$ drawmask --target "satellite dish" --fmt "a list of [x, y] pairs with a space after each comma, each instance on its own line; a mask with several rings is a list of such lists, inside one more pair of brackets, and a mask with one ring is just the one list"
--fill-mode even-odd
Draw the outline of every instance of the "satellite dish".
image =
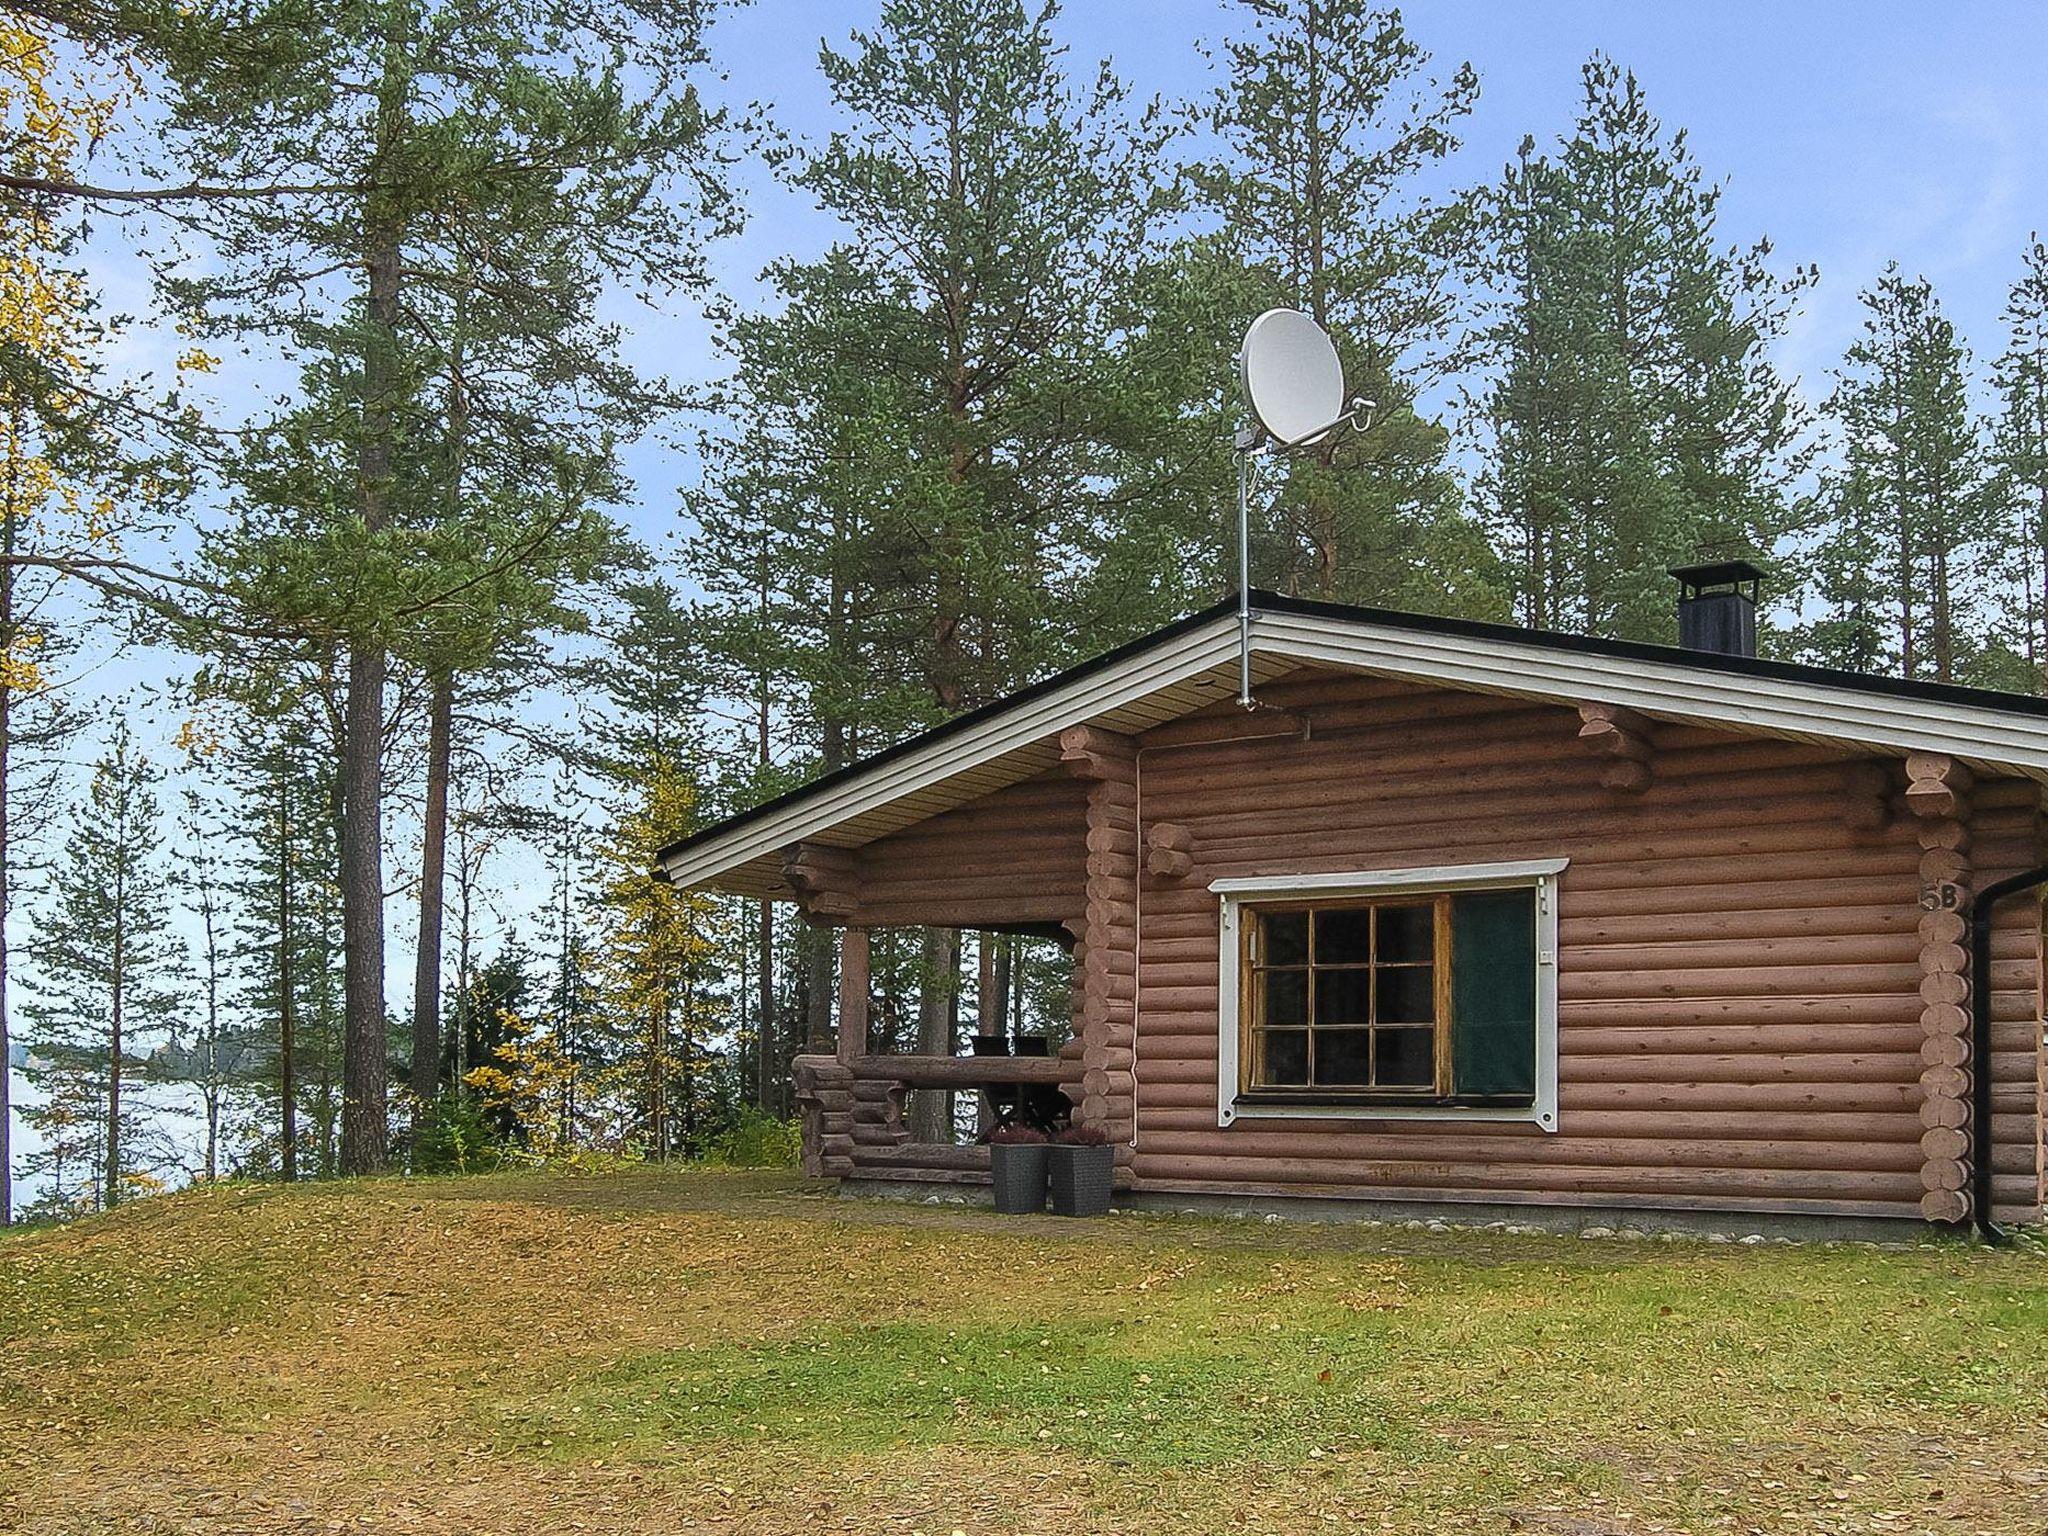
[[1242, 386], [1248, 404], [1263, 431], [1284, 448], [1301, 446], [1340, 426], [1345, 413], [1344, 380], [1336, 348], [1328, 334], [1309, 316], [1294, 309], [1274, 308], [1256, 317], [1246, 332], [1239, 358]]

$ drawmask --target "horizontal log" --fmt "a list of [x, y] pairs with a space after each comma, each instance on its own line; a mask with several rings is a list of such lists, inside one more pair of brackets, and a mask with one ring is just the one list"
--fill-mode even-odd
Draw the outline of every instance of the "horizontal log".
[[1142, 1142], [1132, 1164], [1141, 1188], [1152, 1181], [1196, 1180], [1239, 1187], [1257, 1185], [1306, 1194], [1305, 1185], [1333, 1190], [1379, 1189], [1421, 1198], [1456, 1192], [1467, 1194], [1516, 1191], [1565, 1202], [1575, 1195], [1591, 1193], [1719, 1199], [1730, 1204], [1747, 1204], [1759, 1198], [1850, 1199], [1915, 1210], [1922, 1191], [1915, 1173], [1876, 1174], [1820, 1169], [1762, 1169], [1704, 1166], [1613, 1167], [1565, 1163], [1537, 1170], [1525, 1165], [1474, 1162], [1451, 1168], [1440, 1164], [1262, 1159], [1154, 1152]]
[[[1780, 939], [1738, 936], [1663, 943], [1601, 943], [1584, 939], [1569, 942], [1560, 931], [1559, 968], [1573, 972], [1624, 971], [1647, 973], [1730, 967], [1750, 968], [1791, 967], [1818, 969], [1846, 965], [1924, 965], [1929, 950], [1911, 932], [1812, 936]], [[1819, 985], [1806, 990], [1827, 990]]]
[[1639, 972], [1573, 971], [1560, 964], [1559, 999], [1564, 1002], [1580, 999], [1662, 997], [1689, 999], [1759, 997], [1807, 998], [1818, 992], [1836, 996], [1857, 993], [1907, 994], [1919, 983], [1923, 1000], [1955, 1000], [1928, 997], [1928, 986], [1961, 978], [1922, 978], [1917, 965], [1909, 962], [1892, 964], [1855, 964], [1827, 966], [1823, 972], [1802, 965], [1744, 966], [1732, 963], [1719, 966]]
[[1334, 858], [1348, 846], [1371, 851], [1375, 868], [1566, 854], [1585, 869], [1572, 880], [1589, 888], [1654, 879], [1665, 885], [1759, 878], [1792, 856], [1819, 861], [1849, 877], [1906, 869], [1917, 872], [1919, 856], [1851, 838], [1836, 818], [1698, 826], [1670, 825], [1665, 817], [1646, 818], [1639, 828], [1618, 812], [1606, 822], [1578, 826], [1536, 808], [1498, 811], [1487, 821], [1456, 822], [1420, 802], [1379, 824], [1356, 826], [1357, 814], [1339, 814], [1335, 808], [1267, 804], [1258, 811], [1201, 823], [1201, 869], [1231, 874], [1272, 868], [1276, 857]]
[[[1489, 804], [1540, 805], [1576, 817], [1595, 818], [1605, 800], [1588, 781], [1593, 761], [1578, 742], [1559, 752], [1554, 742], [1513, 731], [1495, 739], [1469, 741], [1421, 753], [1385, 746], [1369, 754], [1342, 750], [1330, 742], [1309, 753], [1292, 746], [1210, 763], [1201, 773], [1189, 773], [1184, 762], [1162, 769], [1148, 761], [1144, 787], [1146, 805], [1167, 820], [1204, 824], [1248, 811], [1244, 785], [1256, 781], [1272, 805], [1317, 804], [1360, 811], [1441, 802], [1452, 817], [1484, 811]], [[1808, 811], [1825, 807], [1840, 826], [1842, 794], [1838, 776], [1824, 766], [1763, 768], [1748, 774], [1701, 771], [1704, 759], [1665, 752], [1659, 755], [1659, 784], [1650, 801], [1685, 815], [1718, 814], [1737, 821], [1746, 815], [1769, 819], [1795, 807]], [[1360, 795], [1359, 765], [1370, 764], [1371, 796]]]
[[1934, 886], [1951, 884], [1967, 886], [1970, 880], [1972, 867], [1966, 855], [1947, 849], [1936, 849], [1923, 853], [1917, 863], [1916, 870], [1923, 884]]
[[1923, 1031], [1930, 1036], [1963, 1035], [1969, 1032], [1971, 1025], [1970, 1013], [1959, 1004], [1949, 1003], [1924, 1004], [1919, 1017]]
[[[1907, 924], [1919, 915], [1919, 887], [1908, 863], [1858, 879], [1840, 876], [1695, 882], [1684, 885], [1626, 883], [1598, 886], [1588, 883], [1593, 867], [1577, 861], [1563, 878], [1559, 935], [1575, 922], [1607, 918], [1645, 916], [1659, 921], [1676, 922], [1698, 917], [1737, 923], [1748, 912], [1813, 914], [1858, 907], [1892, 909]], [[1162, 941], [1203, 940], [1214, 944], [1218, 929], [1218, 900], [1205, 889], [1182, 889], [1147, 894], [1145, 941], [1148, 947]]]
[[1950, 819], [1924, 819], [1917, 822], [1914, 829], [1915, 843], [1923, 850], [1944, 850], [1961, 853], [1970, 848], [1973, 831], [1967, 822]]
[[993, 868], [971, 864], [963, 867], [957, 855], [943, 864], [921, 863], [898, 879], [872, 874], [862, 890], [859, 911], [864, 922], [875, 909], [980, 895], [980, 886], [1000, 880], [1004, 898], [1013, 901], [1034, 897], [1074, 898], [1072, 911], [1085, 904], [1084, 871], [1078, 859], [1072, 869]]
[[[1708, 1113], [1718, 1117], [1774, 1111], [1917, 1114], [1923, 1098], [1914, 1064], [1911, 1071], [1901, 1067], [1895, 1080], [1875, 1082], [1710, 1082], [1639, 1080], [1623, 1082], [1588, 1082], [1572, 1077], [1560, 1084], [1560, 1104], [1563, 1111], [1604, 1110]], [[1218, 1081], [1213, 1064], [1204, 1078], [1192, 1081], [1167, 1081], [1156, 1078], [1148, 1066], [1139, 1075], [1140, 1097], [1148, 1115], [1167, 1109], [1199, 1110], [1214, 1116]]]
[[856, 1080], [916, 1087], [970, 1087], [982, 1084], [1057, 1084], [1065, 1069], [1057, 1059], [1048, 1057], [876, 1055], [855, 1056], [849, 1064]]
[[1921, 1179], [1923, 1188], [1930, 1191], [1947, 1190], [1958, 1191], [1967, 1187], [1968, 1171], [1959, 1157], [1951, 1158], [1929, 1158], [1921, 1166]]
[[1921, 977], [1918, 986], [1918, 995], [1926, 1004], [1963, 1004], [1968, 998], [1968, 984], [1965, 978], [1958, 974], [1943, 973]]
[[1377, 1203], [1423, 1201], [1454, 1207], [1471, 1203], [1540, 1210], [1562, 1208], [1577, 1210], [1727, 1212], [1738, 1219], [1759, 1213], [1919, 1220], [1917, 1203], [1833, 1195], [1820, 1197], [1789, 1193], [1782, 1184], [1756, 1195], [1727, 1193], [1723, 1190], [1620, 1192], [1582, 1187], [1567, 1191], [1507, 1187], [1447, 1189], [1338, 1186], [1309, 1183], [1280, 1184], [1245, 1178], [1222, 1182], [1152, 1177], [1137, 1185], [1142, 1191], [1159, 1195], [1190, 1194], [1232, 1197], [1307, 1198], [1346, 1202], [1369, 1214]]
[[[1145, 758], [1145, 795], [1197, 800], [1226, 795], [1249, 778], [1267, 779], [1290, 791], [1326, 783], [1330, 764], [1371, 763], [1375, 782], [1389, 797], [1408, 798], [1445, 784], [1447, 774], [1464, 769], [1457, 788], [1504, 794], [1555, 792], [1560, 782], [1571, 783], [1589, 745], [1568, 714], [1435, 717], [1416, 722], [1388, 721], [1382, 729], [1342, 730], [1318, 723], [1310, 740], [1265, 736]], [[1717, 747], [1686, 741], [1664, 725], [1657, 732], [1660, 765], [1697, 797], [1754, 795], [1760, 782], [1778, 782], [1786, 792], [1842, 798], [1841, 769], [1821, 755], [1752, 745], [1730, 737]]]
[[1936, 1126], [1947, 1126], [1953, 1130], [1958, 1130], [1970, 1122], [1970, 1107], [1958, 1098], [1926, 1098], [1921, 1098], [1921, 1123], [1930, 1130]]
[[1911, 1173], [1924, 1166], [1915, 1134], [1881, 1141], [1679, 1136], [1668, 1126], [1639, 1123], [1626, 1127], [1636, 1134], [1609, 1136], [1567, 1126], [1562, 1134], [1547, 1135], [1527, 1123], [1398, 1121], [1346, 1124], [1340, 1121], [1239, 1121], [1225, 1132], [1213, 1125], [1166, 1128], [1148, 1112], [1141, 1147], [1163, 1154], [1210, 1155], [1228, 1149], [1233, 1155], [1280, 1164], [1299, 1159], [1369, 1165], [1388, 1160], [1427, 1162], [1451, 1169], [1473, 1160], [1538, 1164], [1570, 1163], [1620, 1167], [1697, 1166], [1783, 1170], [1822, 1169], [1848, 1172]]
[[1572, 1082], [1731, 1084], [1742, 1086], [1790, 1085], [1824, 1087], [1855, 1082], [1917, 1087], [1920, 1064], [1917, 1055], [1893, 1052], [1827, 1052], [1812, 1050], [1714, 1054], [1661, 1054], [1641, 1052], [1589, 1055], [1574, 1050], [1562, 1058], [1561, 1072]]
[[1920, 1061], [1927, 1067], [1959, 1067], [1968, 1061], [1970, 1049], [1969, 1042], [1963, 1036], [1951, 1034], [1930, 1035], [1923, 1041], [1919, 1054]]
[[1929, 944], [1961, 944], [1968, 931], [1968, 924], [1960, 912], [1949, 910], [1925, 911], [1918, 921], [1917, 932], [1922, 941]]
[[887, 1148], [861, 1148], [855, 1158], [861, 1169], [892, 1169], [917, 1168], [958, 1171], [986, 1171], [991, 1160], [987, 1146], [969, 1146], [927, 1142], [907, 1142]]

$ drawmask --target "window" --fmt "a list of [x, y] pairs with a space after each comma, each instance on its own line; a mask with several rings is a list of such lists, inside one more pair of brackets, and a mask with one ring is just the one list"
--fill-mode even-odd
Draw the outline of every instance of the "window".
[[1555, 1128], [1555, 879], [1564, 861], [1216, 882], [1224, 906], [1218, 1123], [1227, 1125], [1240, 1115], [1341, 1114], [1530, 1120]]
[[1251, 1045], [1248, 1084], [1255, 1088], [1377, 1089], [1389, 1092], [1435, 1092], [1443, 1088], [1439, 1042], [1448, 1008], [1438, 994], [1447, 970], [1441, 953], [1450, 921], [1447, 898], [1251, 908], [1245, 928]]

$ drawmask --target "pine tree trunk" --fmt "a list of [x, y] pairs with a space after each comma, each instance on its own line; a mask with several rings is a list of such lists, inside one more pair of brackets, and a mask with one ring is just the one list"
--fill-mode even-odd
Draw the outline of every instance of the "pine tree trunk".
[[649, 1044], [649, 1056], [651, 1137], [657, 1162], [666, 1162], [670, 1155], [669, 1109], [667, 1099], [667, 1058], [669, 1047], [669, 1002], [665, 999], [652, 1015], [654, 1035]]
[[452, 1091], [459, 1095], [466, 1094], [472, 1014], [471, 990], [473, 977], [473, 876], [466, 828], [458, 833], [456, 869], [457, 892], [456, 1017], [452, 1043]]
[[[976, 1031], [978, 1035], [1007, 1037], [1006, 1020], [998, 985], [998, 936], [984, 929], [977, 934]], [[977, 1130], [985, 1134], [990, 1128], [991, 1118], [987, 1095], [977, 1095]]]
[[[957, 1049], [954, 1003], [958, 990], [959, 931], [928, 926], [923, 930], [921, 957], [924, 971], [919, 1000], [918, 1054], [952, 1056]], [[952, 1142], [954, 1101], [952, 1090], [926, 1089], [919, 1094], [913, 1107], [912, 1140], [930, 1142]]]
[[[2038, 491], [2037, 524], [2037, 553], [2040, 559], [2039, 609], [2041, 649], [2038, 655], [2038, 665], [2043, 674], [2040, 684], [2044, 691], [2048, 691], [2048, 486]], [[4, 859], [5, 855], [4, 822], [0, 822], [0, 902], [4, 902]], [[0, 719], [0, 773], [4, 773], [4, 719]], [[0, 1007], [0, 1031], [4, 1031], [4, 1007]], [[0, 915], [4, 915], [4, 907], [0, 907]], [[0, 1149], [4, 1149], [4, 1141], [0, 1141]], [[0, 785], [4, 785], [4, 778], [0, 778]], [[0, 1001], [4, 1001], [4, 994], [0, 994]]]
[[991, 1013], [995, 1033], [1010, 1033], [1011, 1000], [1014, 982], [1016, 941], [1013, 936], [1003, 935], [998, 939], [993, 970], [993, 1005]]
[[[381, 857], [383, 697], [389, 668], [384, 640], [373, 621], [349, 638], [342, 760], [344, 807], [340, 855], [345, 955], [341, 1169], [346, 1174], [375, 1173], [386, 1164], [388, 1133], [383, 877]], [[360, 514], [365, 536], [374, 540], [390, 523], [394, 477], [401, 283], [401, 216], [391, 192], [373, 188], [367, 199], [364, 235], [367, 334], [362, 359], [363, 399], [357, 457]], [[373, 168], [394, 167], [407, 112], [410, 32], [408, 7], [401, 0], [387, 12]]]
[[[836, 1050], [836, 1033], [833, 1020], [833, 999], [836, 964], [836, 929], [808, 926], [802, 930], [806, 969], [805, 1052], [830, 1055]], [[829, 655], [836, 660], [845, 641], [845, 597], [835, 564], [828, 601], [826, 642]], [[823, 723], [822, 769], [829, 773], [845, 763], [847, 752], [843, 722], [828, 717]]]
[[125, 977], [125, 893], [121, 876], [117, 872], [114, 889], [114, 920], [110, 961], [111, 978], [104, 1202], [105, 1208], [112, 1209], [120, 1199], [121, 1140], [121, 1099]]
[[446, 830], [452, 739], [453, 678], [445, 670], [434, 677], [430, 702], [425, 804], [423, 814], [419, 933], [415, 967], [411, 1084], [419, 1114], [438, 1095], [441, 1048], [440, 1007], [445, 884]]
[[806, 969], [805, 982], [805, 1051], [810, 1054], [831, 1054], [835, 1049], [832, 1019], [832, 995], [835, 969], [832, 938], [834, 930], [807, 926], [803, 931]]
[[279, 766], [279, 866], [278, 877], [277, 978], [279, 1005], [280, 1177], [286, 1182], [296, 1181], [298, 1135], [296, 1109], [295, 1050], [295, 971], [292, 952], [292, 870], [289, 793], [285, 767]]
[[199, 886], [203, 941], [205, 948], [207, 975], [207, 1017], [204, 1060], [205, 1178], [210, 1184], [218, 1179], [219, 1128], [222, 1087], [218, 1063], [220, 1036], [219, 999], [219, 963], [210, 867], [203, 866]]
[[778, 1051], [774, 1013], [775, 1003], [774, 972], [774, 919], [772, 902], [763, 898], [758, 904], [758, 941], [757, 988], [759, 1071], [757, 1090], [757, 1106], [771, 1115], [777, 1111]]
[[372, 1174], [384, 1166], [388, 1133], [386, 1021], [384, 999], [383, 878], [381, 856], [381, 738], [386, 657], [379, 640], [359, 640], [351, 644], [343, 766], [346, 806], [341, 841], [344, 944], [343, 1053], [340, 1168], [346, 1174]]
[[1938, 544], [1932, 555], [1932, 640], [1936, 681], [1947, 682], [1952, 680], [1953, 666], [1952, 606], [1947, 548]]

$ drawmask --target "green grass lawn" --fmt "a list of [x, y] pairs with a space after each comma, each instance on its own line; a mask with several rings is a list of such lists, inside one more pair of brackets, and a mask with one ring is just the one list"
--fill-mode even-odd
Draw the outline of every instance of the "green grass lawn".
[[520, 1175], [281, 1189], [224, 1188], [142, 1203], [100, 1222], [0, 1238], [0, 1531], [489, 1531], [1241, 1532], [1339, 1530], [1562, 1532], [2048, 1531], [2048, 1262], [2037, 1249], [1733, 1246], [1120, 1216], [1090, 1223], [1004, 1219], [958, 1208], [842, 1202], [783, 1175], [643, 1171], [596, 1178]]

